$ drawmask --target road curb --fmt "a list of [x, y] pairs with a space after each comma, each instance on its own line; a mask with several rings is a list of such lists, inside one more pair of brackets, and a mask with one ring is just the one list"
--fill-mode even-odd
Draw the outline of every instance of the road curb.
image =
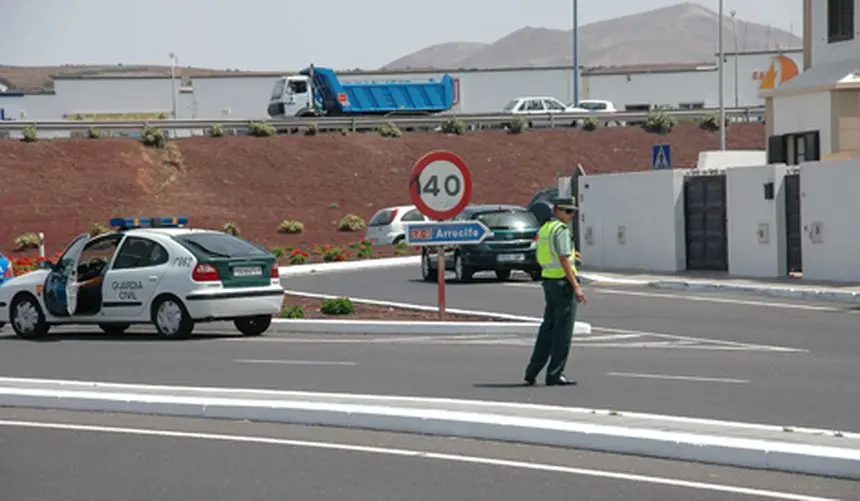
[[404, 432], [572, 448], [732, 466], [855, 479], [860, 479], [860, 451], [854, 449], [742, 438], [614, 425], [610, 416], [601, 419], [607, 424], [513, 416], [476, 411], [453, 411], [416, 406], [412, 407], [285, 399], [236, 398], [178, 395], [184, 393], [179, 387], [174, 394], [149, 394], [115, 391], [48, 389], [6, 386], [0, 389], [0, 406], [100, 412], [112, 412], [258, 421]]
[[377, 258], [355, 261], [331, 262], [297, 265], [291, 265], [279, 268], [280, 277], [297, 276], [315, 274], [356, 271], [375, 269], [381, 269], [393, 267], [413, 265], [420, 265], [421, 260], [421, 256], [402, 256], [404, 257], [381, 258]]

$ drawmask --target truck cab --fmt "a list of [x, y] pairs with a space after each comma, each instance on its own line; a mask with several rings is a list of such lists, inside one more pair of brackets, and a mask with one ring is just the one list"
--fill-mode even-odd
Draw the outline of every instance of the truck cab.
[[280, 76], [275, 82], [268, 108], [269, 117], [298, 117], [314, 115], [317, 108], [313, 104], [312, 84], [309, 76], [303, 75]]

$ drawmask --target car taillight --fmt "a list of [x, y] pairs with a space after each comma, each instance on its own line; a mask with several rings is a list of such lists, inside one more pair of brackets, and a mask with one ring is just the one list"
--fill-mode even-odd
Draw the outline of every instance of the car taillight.
[[217, 268], [209, 264], [202, 263], [195, 266], [195, 267], [192, 273], [192, 279], [199, 282], [203, 282], [220, 281], [221, 279], [220, 274]]
[[277, 264], [273, 264], [271, 272], [270, 277], [274, 279], [278, 279], [280, 278], [278, 265]]

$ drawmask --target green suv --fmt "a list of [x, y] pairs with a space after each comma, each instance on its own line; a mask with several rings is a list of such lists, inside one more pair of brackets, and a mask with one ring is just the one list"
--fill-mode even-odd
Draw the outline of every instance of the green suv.
[[[525, 271], [535, 280], [540, 280], [541, 270], [536, 258], [537, 235], [541, 226], [533, 213], [523, 207], [514, 205], [470, 205], [453, 219], [458, 221], [471, 220], [479, 220], [492, 231], [493, 235], [477, 245], [458, 245], [444, 248], [446, 270], [454, 272], [458, 281], [469, 281], [476, 272], [493, 271], [500, 280], [508, 280], [513, 270]], [[434, 281], [438, 278], [437, 265], [438, 259], [434, 247], [423, 247], [422, 252], [422, 276], [425, 281]]]

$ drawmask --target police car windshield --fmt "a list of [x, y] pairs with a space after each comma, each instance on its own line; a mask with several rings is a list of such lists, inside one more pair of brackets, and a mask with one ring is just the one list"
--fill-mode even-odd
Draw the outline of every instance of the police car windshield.
[[197, 250], [213, 257], [235, 258], [244, 257], [267, 256], [266, 252], [246, 241], [228, 234], [212, 233], [198, 233], [194, 234], [180, 235], [174, 237], [181, 242], [187, 244]]
[[534, 228], [540, 226], [536, 218], [531, 212], [522, 210], [503, 210], [501, 211], [485, 212], [477, 214], [475, 217], [491, 229], [515, 229]]

